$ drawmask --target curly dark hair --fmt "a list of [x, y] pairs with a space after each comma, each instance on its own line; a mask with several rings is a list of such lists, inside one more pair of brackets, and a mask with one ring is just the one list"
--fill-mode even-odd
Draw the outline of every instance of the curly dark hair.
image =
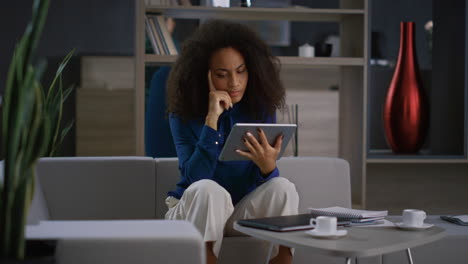
[[274, 115], [276, 109], [283, 109], [285, 102], [285, 90], [279, 76], [280, 64], [279, 60], [273, 56], [270, 49], [257, 34], [246, 25], [220, 20], [210, 20], [199, 27], [197, 31], [188, 39], [184, 43], [178, 58], [172, 69], [167, 82], [167, 98], [168, 112], [176, 114], [185, 120], [197, 118], [206, 116], [208, 110], [209, 88], [207, 76], [211, 57], [214, 52], [223, 48], [232, 47], [242, 54], [249, 74], [246, 91], [242, 100], [242, 104], [249, 115], [256, 120], [261, 120], [265, 114]]

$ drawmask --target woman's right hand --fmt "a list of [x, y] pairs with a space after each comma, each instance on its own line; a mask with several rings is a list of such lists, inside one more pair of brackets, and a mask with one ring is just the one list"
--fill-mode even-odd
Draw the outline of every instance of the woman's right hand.
[[216, 89], [212, 81], [211, 75], [211, 71], [209, 69], [208, 73], [209, 93], [209, 101], [208, 112], [205, 124], [211, 127], [215, 130], [217, 130], [217, 122], [220, 115], [226, 110], [233, 107], [231, 99], [228, 93], [225, 91], [216, 90]]

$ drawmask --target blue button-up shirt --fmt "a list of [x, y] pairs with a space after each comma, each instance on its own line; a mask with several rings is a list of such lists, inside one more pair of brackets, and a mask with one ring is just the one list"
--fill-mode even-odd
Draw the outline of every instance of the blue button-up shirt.
[[225, 140], [230, 132], [232, 126], [236, 123], [276, 123], [276, 117], [266, 117], [261, 120], [253, 120], [241, 110], [241, 103], [238, 103], [230, 110], [224, 112], [218, 119], [218, 129], [217, 131], [205, 125], [204, 117], [196, 120], [184, 121], [175, 114], [170, 114], [169, 120], [179, 161], [179, 166], [181, 178], [175, 189], [167, 194], [180, 199], [184, 191], [193, 183], [199, 180], [206, 179], [213, 180], [226, 189], [230, 194], [234, 205], [241, 200], [244, 196], [252, 191], [257, 187], [272, 178], [279, 176], [279, 172], [276, 167], [269, 175], [263, 175], [257, 165], [251, 161], [219, 161], [218, 157], [224, 145]]

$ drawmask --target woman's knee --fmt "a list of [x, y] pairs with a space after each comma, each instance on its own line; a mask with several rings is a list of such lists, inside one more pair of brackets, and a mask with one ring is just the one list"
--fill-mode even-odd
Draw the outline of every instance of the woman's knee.
[[297, 191], [294, 183], [291, 182], [287, 179], [283, 177], [276, 177], [268, 181], [269, 187], [272, 191], [277, 192], [283, 192], [295, 194], [296, 193], [297, 195]]
[[272, 196], [272, 200], [274, 196], [275, 199], [283, 199], [283, 198], [291, 202], [293, 202], [298, 203], [299, 199], [295, 184], [291, 182], [287, 179], [283, 177], [276, 177], [268, 181], [269, 186], [268, 187], [268, 191]]
[[212, 180], [204, 179], [193, 183], [187, 188], [185, 192], [187, 192], [193, 196], [199, 198], [207, 200], [214, 199], [218, 200], [223, 199], [230, 201], [231, 197], [227, 190], [214, 181]]

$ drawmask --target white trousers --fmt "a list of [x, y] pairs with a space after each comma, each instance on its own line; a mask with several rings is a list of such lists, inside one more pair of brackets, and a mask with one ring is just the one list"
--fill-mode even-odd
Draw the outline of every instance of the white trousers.
[[[294, 184], [285, 178], [281, 177], [276, 177], [263, 184], [247, 195], [234, 207], [232, 203], [230, 195], [224, 188], [214, 181], [210, 180], [201, 180], [191, 184], [185, 191], [180, 200], [170, 196], [166, 200], [169, 209], [165, 216], [165, 219], [172, 220], [186, 220], [192, 222], [201, 233], [205, 242], [214, 241], [213, 248], [214, 254], [218, 257], [224, 235], [229, 236], [237, 236], [244, 235], [233, 229], [233, 223], [240, 219], [247, 219], [274, 216], [289, 215], [298, 214], [299, 197]], [[278, 254], [278, 245], [273, 249], [272, 258]]]

